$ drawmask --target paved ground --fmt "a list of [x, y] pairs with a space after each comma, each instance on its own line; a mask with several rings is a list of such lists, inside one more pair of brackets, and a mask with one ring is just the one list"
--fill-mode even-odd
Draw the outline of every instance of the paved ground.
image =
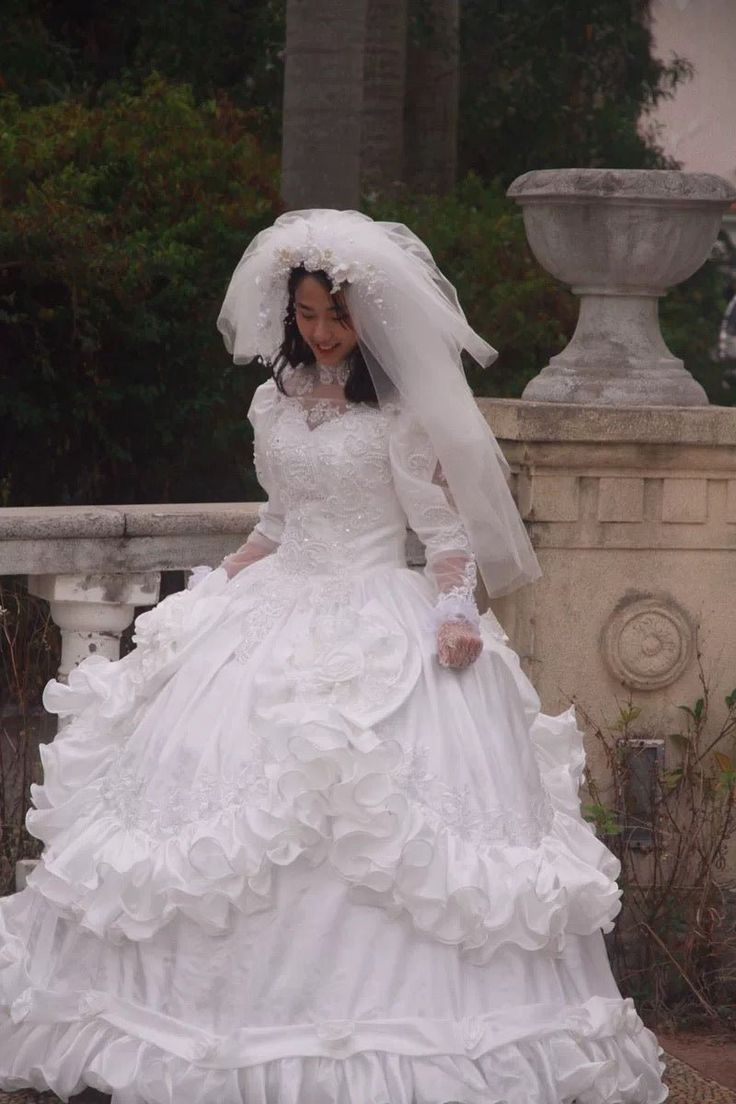
[[657, 1039], [668, 1054], [692, 1067], [705, 1077], [713, 1080], [736, 1093], [736, 1035], [708, 1034], [682, 1031], [675, 1034], [657, 1031]]
[[[736, 1042], [731, 1041], [713, 1045], [702, 1036], [683, 1036], [668, 1036], [667, 1041], [677, 1047], [680, 1054], [685, 1054], [688, 1050], [692, 1057], [707, 1068], [707, 1076], [694, 1066], [674, 1055], [669, 1049], [666, 1055], [667, 1070], [664, 1078], [671, 1091], [667, 1104], [736, 1104]], [[58, 1098], [50, 1094], [38, 1094], [29, 1090], [10, 1094], [0, 1092], [0, 1104], [58, 1104]], [[72, 1104], [105, 1104], [110, 1098], [91, 1091], [72, 1098]], [[726, 1078], [733, 1089], [712, 1079], [717, 1075]], [[220, 1104], [216, 1100], [201, 1104]], [[660, 1041], [664, 1044], [663, 1037], [659, 1035]]]

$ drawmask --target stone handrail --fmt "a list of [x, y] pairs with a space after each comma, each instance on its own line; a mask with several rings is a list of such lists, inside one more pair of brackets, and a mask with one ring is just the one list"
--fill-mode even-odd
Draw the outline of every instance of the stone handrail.
[[246, 537], [257, 519], [258, 503], [189, 504], [98, 506], [13, 507], [0, 510], [0, 574], [104, 573], [155, 572], [188, 568], [197, 563], [216, 563]]
[[61, 630], [62, 652], [59, 674], [63, 679], [86, 656], [95, 652], [112, 659], [119, 657], [121, 633], [132, 623], [136, 607], [156, 604], [163, 570], [187, 569], [202, 563], [215, 565], [246, 538], [257, 519], [258, 503], [203, 504], [42, 507], [23, 507], [0, 509], [0, 575], [27, 575], [29, 592], [50, 602], [51, 616]]

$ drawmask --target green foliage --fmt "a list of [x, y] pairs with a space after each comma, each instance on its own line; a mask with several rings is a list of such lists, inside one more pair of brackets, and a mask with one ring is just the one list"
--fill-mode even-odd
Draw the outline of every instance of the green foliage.
[[465, 170], [472, 169], [488, 180], [499, 176], [506, 184], [520, 174], [535, 168], [581, 167], [642, 168], [666, 167], [654, 134], [642, 134], [638, 124], [641, 111], [655, 105], [692, 72], [688, 62], [676, 56], [666, 64], [650, 56], [652, 41], [648, 23], [650, 0], [464, 0], [461, 9], [461, 48], [460, 161]]
[[581, 811], [583, 818], [594, 826], [596, 833], [600, 836], [607, 836], [620, 835], [623, 829], [617, 818], [616, 812], [599, 803], [590, 803], [582, 806]]
[[53, 102], [67, 93], [74, 74], [74, 61], [71, 51], [53, 35], [41, 16], [41, 5], [26, 4], [24, 0], [6, 0], [3, 11], [3, 38], [0, 56], [0, 92], [11, 91], [27, 103]]
[[[623, 908], [608, 947], [621, 989], [657, 1018], [701, 1011], [714, 1025], [720, 1017], [733, 1021], [734, 1007], [730, 968], [736, 946], [724, 888], [723, 869], [736, 841], [736, 688], [723, 695], [726, 712], [714, 700], [697, 651], [702, 694], [695, 701], [679, 706], [683, 722], [679, 731], [663, 730], [630, 700], [619, 707], [613, 724], [599, 725], [589, 716], [584, 717], [602, 753], [595, 776], [587, 767], [585, 773], [589, 802], [582, 811], [621, 862]], [[660, 741], [664, 754], [645, 754]]]
[[6, 0], [3, 13], [3, 44], [0, 53], [0, 88], [15, 93], [25, 105], [57, 102], [61, 98], [84, 96], [93, 103], [111, 82], [123, 81], [138, 91], [154, 73], [190, 86], [198, 103], [224, 91], [235, 104], [252, 111], [252, 123], [262, 136], [277, 140], [280, 129], [285, 23], [285, 0], [250, 0], [245, 5], [228, 0], [180, 0], [173, 6], [169, 0], [131, 0], [121, 6], [92, 0], [83, 4], [59, 4], [49, 0]]
[[26, 109], [10, 95], [0, 99], [0, 354], [2, 358], [0, 469], [6, 473], [3, 504], [243, 498], [248, 451], [246, 405], [256, 381], [249, 372], [232, 372], [214, 321], [230, 274], [247, 241], [277, 214], [276, 168], [248, 131], [248, 117], [225, 102], [196, 104], [189, 90], [152, 76], [139, 95], [120, 89], [93, 108], [71, 101]]
[[440, 267], [457, 287], [459, 297], [471, 324], [499, 350], [499, 358], [486, 370], [470, 364], [468, 374], [476, 395], [518, 396], [528, 380], [546, 364], [550, 355], [563, 347], [574, 329], [577, 307], [576, 299], [541, 269], [532, 256], [526, 241], [521, 212], [517, 205], [507, 200], [498, 185], [485, 185], [472, 174], [449, 196], [413, 196], [367, 201], [364, 207], [374, 217], [405, 222], [427, 243]]
[[235, 3], [231, 0], [178, 0], [176, 21], [172, 21], [170, 0], [137, 0], [139, 26], [136, 46], [131, 61], [134, 69], [143, 79], [153, 71], [161, 72], [172, 80], [190, 83], [197, 98], [208, 97], [223, 89], [236, 104], [251, 110], [259, 134], [275, 145], [280, 141], [283, 85], [283, 59], [286, 30], [286, 0], [263, 0]]

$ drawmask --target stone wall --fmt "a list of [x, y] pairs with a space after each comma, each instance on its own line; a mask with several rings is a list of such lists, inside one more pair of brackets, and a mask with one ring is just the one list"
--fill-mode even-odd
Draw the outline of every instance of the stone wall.
[[[517, 401], [481, 400], [481, 405], [516, 473], [518, 502], [545, 572], [541, 581], [493, 604], [539, 693], [545, 711], [557, 712], [575, 700], [597, 720], [614, 720], [619, 706], [630, 694], [643, 711], [639, 724], [662, 735], [681, 728], [680, 704], [693, 702], [700, 694], [697, 646], [716, 701], [712, 722], [717, 724], [724, 694], [736, 687], [736, 621], [733, 596], [736, 585], [736, 410], [712, 407], [599, 407]], [[593, 743], [587, 748], [593, 769], [602, 769]]]

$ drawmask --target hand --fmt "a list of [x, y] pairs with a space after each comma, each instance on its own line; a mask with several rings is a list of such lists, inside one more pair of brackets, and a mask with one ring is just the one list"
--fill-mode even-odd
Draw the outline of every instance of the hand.
[[437, 634], [438, 662], [445, 667], [460, 668], [467, 667], [476, 660], [483, 650], [483, 642], [477, 629], [467, 621], [449, 621], [440, 625]]

